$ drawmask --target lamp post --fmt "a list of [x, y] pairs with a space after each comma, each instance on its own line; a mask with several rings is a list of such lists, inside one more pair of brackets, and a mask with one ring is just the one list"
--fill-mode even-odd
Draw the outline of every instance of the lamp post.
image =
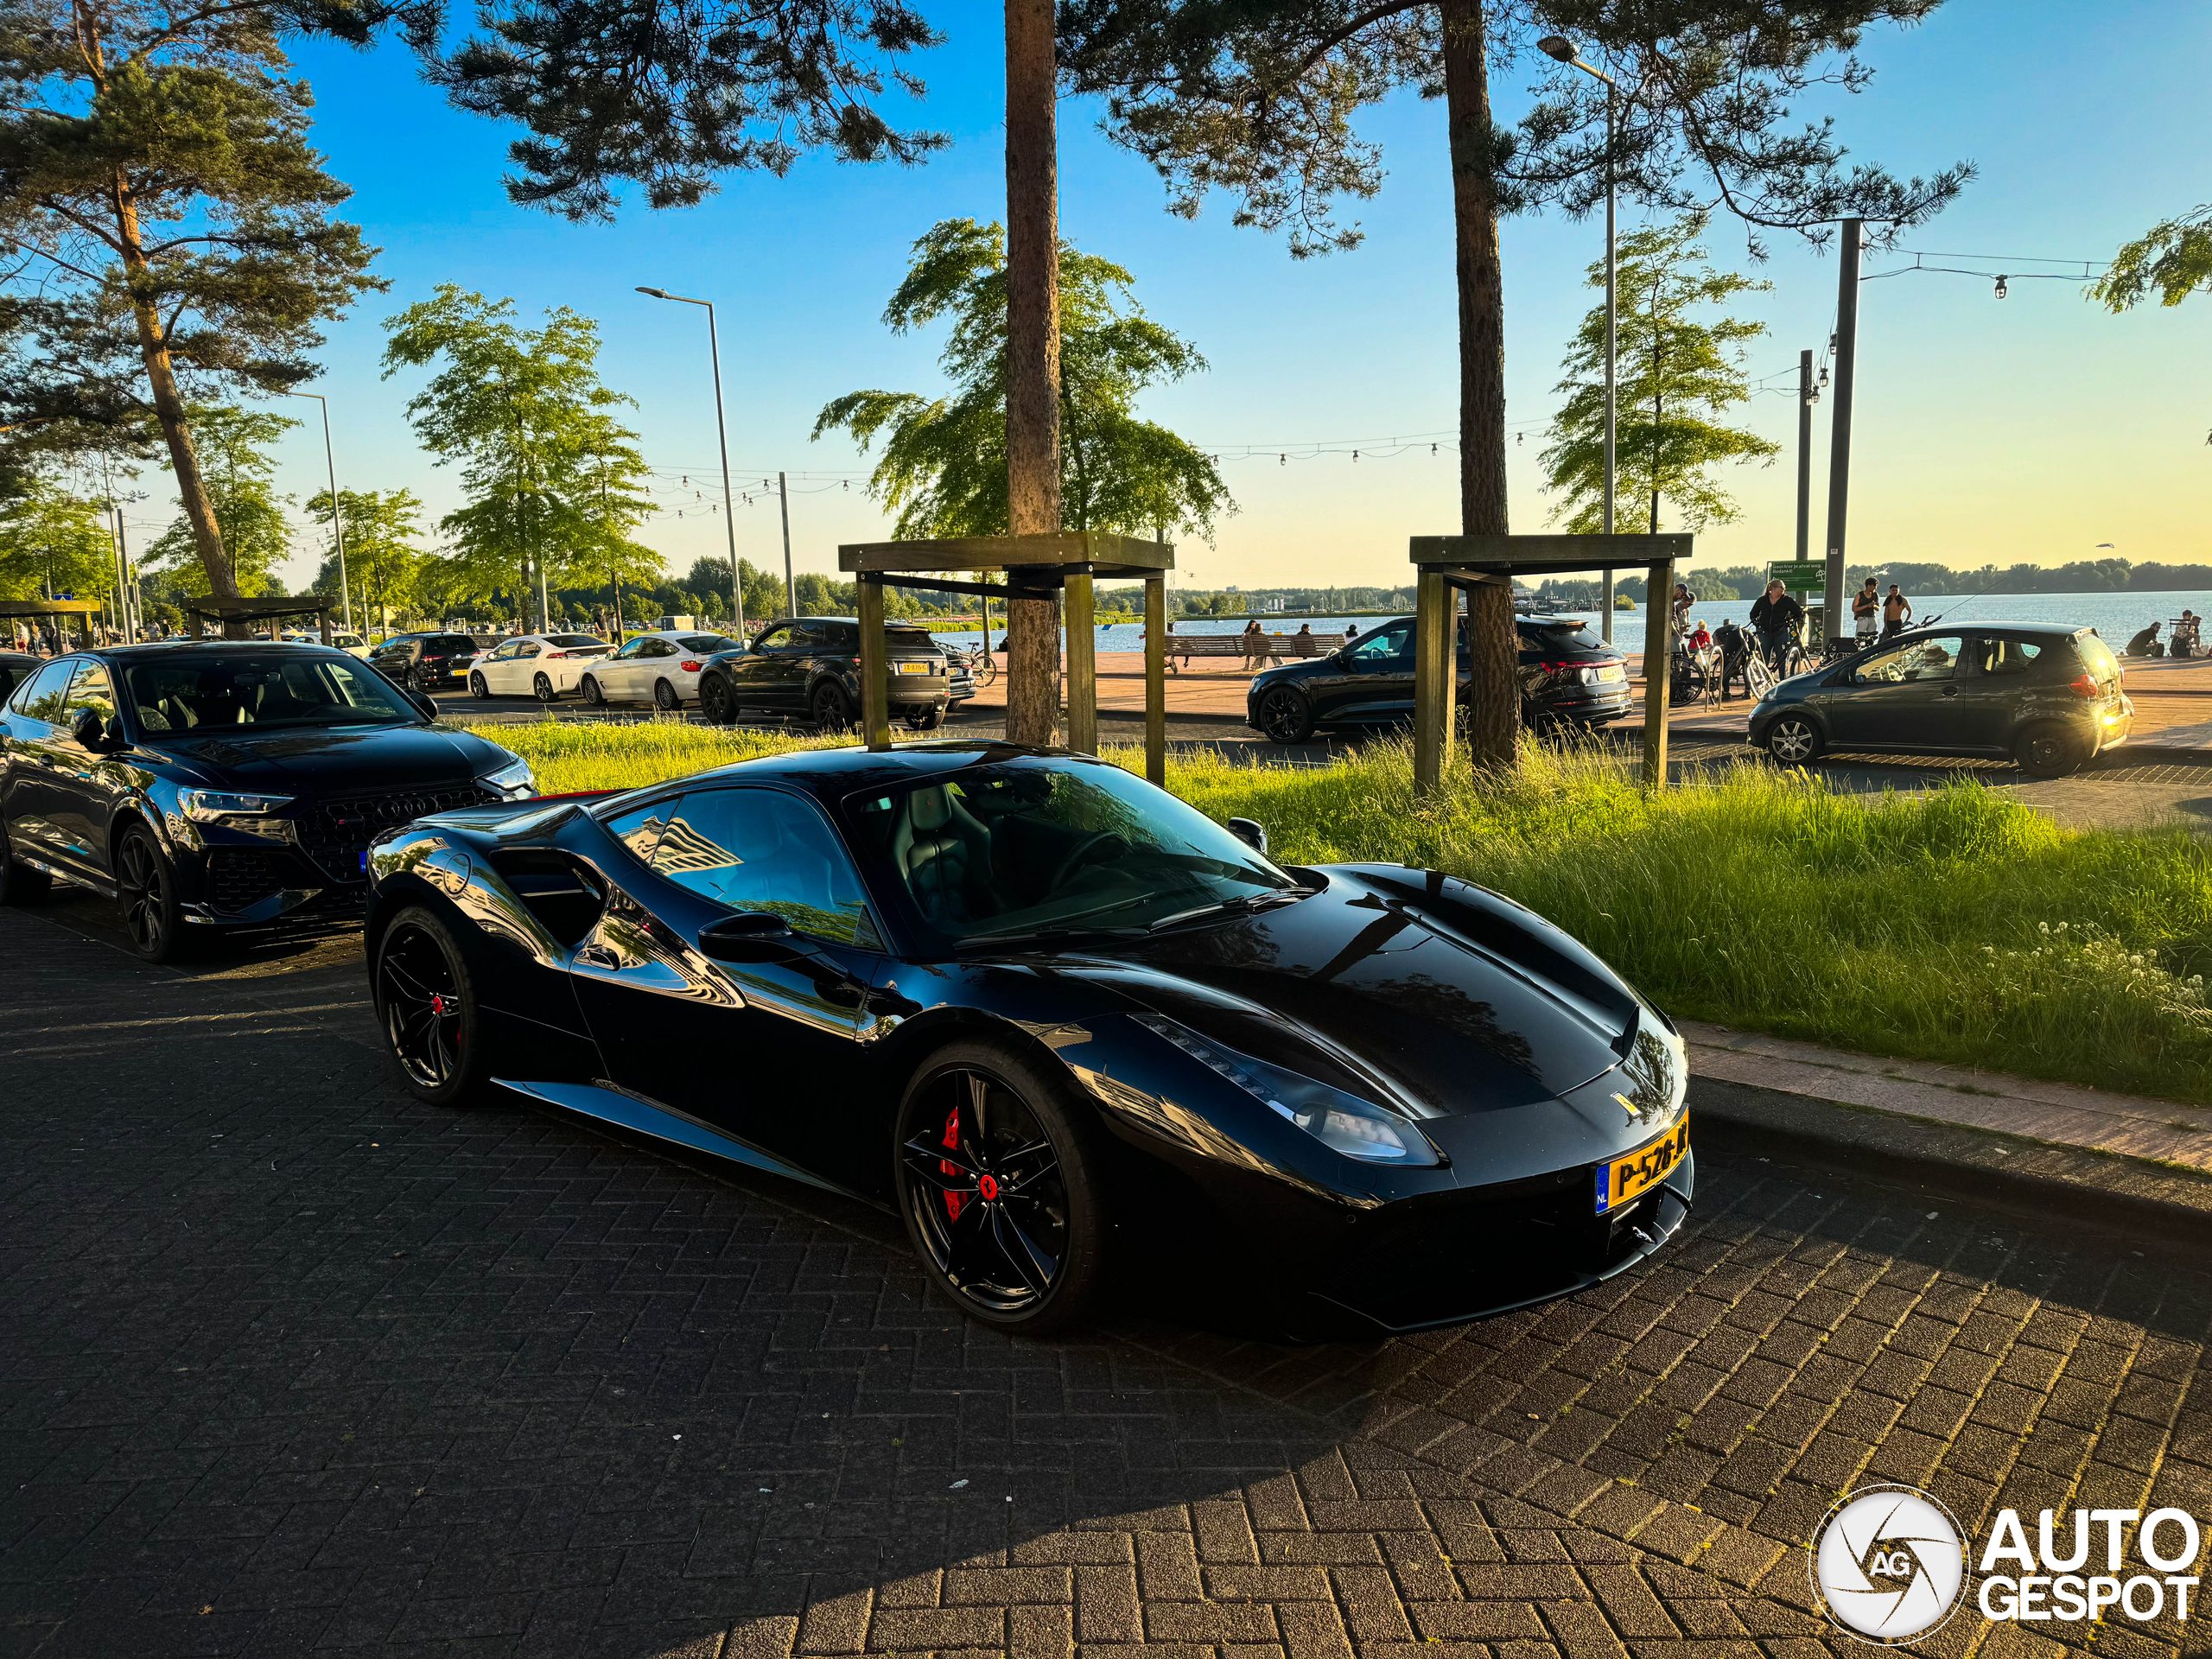
[[[1605, 378], [1602, 531], [1608, 537], [1614, 533], [1616, 459], [1617, 236], [1615, 148], [1618, 89], [1611, 77], [1582, 60], [1572, 42], [1557, 35], [1540, 40], [1539, 49], [1556, 60], [1592, 75], [1606, 85], [1605, 312]], [[1601, 632], [1607, 644], [1612, 640], [1614, 626], [1613, 572], [1609, 567], [1602, 571], [1601, 603]]]
[[351, 616], [350, 588], [343, 538], [341, 517], [334, 474], [334, 454], [332, 443], [327, 398], [324, 395], [288, 391], [283, 394], [315, 399], [321, 405], [326, 441], [326, 458], [335, 550], [340, 565], [343, 612], [346, 629], [349, 633], [354, 632]]
[[671, 294], [661, 289], [639, 285], [635, 290], [650, 297], [704, 307], [708, 313], [724, 503], [724, 513], [732, 576], [733, 604], [738, 637], [743, 639], [746, 628], [739, 559], [735, 543], [733, 499], [728, 457], [726, 425], [719, 365], [718, 337], [713, 302]]

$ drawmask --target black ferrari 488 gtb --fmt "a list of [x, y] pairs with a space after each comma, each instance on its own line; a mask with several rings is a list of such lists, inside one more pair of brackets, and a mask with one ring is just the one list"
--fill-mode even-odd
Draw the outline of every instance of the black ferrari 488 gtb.
[[1064, 1327], [1084, 1314], [1116, 1261], [1141, 1262], [1300, 1334], [1380, 1334], [1460, 1320], [1565, 1294], [1631, 1266], [1675, 1234], [1692, 1198], [1682, 1041], [1669, 1021], [1585, 948], [1523, 907], [1467, 882], [1402, 866], [1279, 867], [1256, 823], [1219, 824], [1122, 769], [1086, 756], [984, 743], [938, 743], [874, 753], [857, 747], [764, 759], [621, 794], [448, 810], [381, 837], [372, 849], [366, 952], [380, 1023], [411, 1089], [440, 1103], [495, 1085], [563, 1109], [896, 1209], [932, 1280], [973, 1318], [1029, 1332]]

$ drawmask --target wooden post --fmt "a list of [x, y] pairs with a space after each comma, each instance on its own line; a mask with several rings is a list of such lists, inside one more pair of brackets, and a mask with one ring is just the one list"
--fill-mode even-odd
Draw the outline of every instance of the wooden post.
[[1067, 664], [1068, 747], [1075, 751], [1096, 754], [1098, 747], [1095, 650], [1094, 583], [1090, 573], [1071, 573], [1065, 579], [1064, 609]]
[[187, 615], [190, 639], [197, 639], [204, 636], [204, 620], [201, 612], [188, 604]]
[[1673, 563], [1662, 561], [1648, 567], [1644, 654], [1643, 658], [1646, 689], [1646, 712], [1643, 750], [1643, 782], [1648, 790], [1662, 790], [1668, 782], [1669, 702], [1671, 674]]
[[1148, 575], [1144, 582], [1145, 619], [1145, 734], [1146, 777], [1154, 785], [1165, 787], [1165, 673], [1166, 657], [1166, 619], [1165, 572]]
[[1432, 792], [1440, 785], [1442, 746], [1446, 741], [1444, 683], [1457, 670], [1446, 654], [1445, 595], [1451, 590], [1442, 577], [1423, 566], [1416, 576], [1416, 618], [1414, 631], [1414, 782], [1417, 791]]
[[1444, 659], [1446, 665], [1441, 675], [1440, 757], [1449, 757], [1455, 750], [1458, 732], [1457, 706], [1459, 676], [1457, 661], [1462, 590], [1458, 583], [1444, 582]]
[[331, 646], [333, 642], [328, 607], [326, 603], [317, 613], [321, 642], [326, 647]]
[[870, 749], [880, 752], [891, 748], [889, 721], [887, 652], [883, 630], [883, 599], [881, 585], [863, 574], [856, 582], [860, 642], [860, 671], [862, 696], [862, 730], [864, 741]]

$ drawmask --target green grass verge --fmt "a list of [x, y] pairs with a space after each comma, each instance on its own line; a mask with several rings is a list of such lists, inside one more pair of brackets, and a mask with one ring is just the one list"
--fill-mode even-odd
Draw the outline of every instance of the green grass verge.
[[[1268, 825], [1277, 857], [1295, 863], [1379, 861], [1440, 868], [1512, 895], [1583, 940], [1673, 1013], [1868, 1052], [1947, 1061], [2134, 1092], [2212, 1102], [2212, 1014], [2202, 975], [2212, 962], [2212, 844], [2183, 830], [2068, 831], [2010, 798], [1969, 783], [1907, 796], [1857, 798], [1761, 764], [1715, 768], [1655, 798], [1637, 789], [1631, 764], [1601, 754], [1535, 750], [1515, 775], [1478, 780], [1463, 766], [1435, 800], [1415, 798], [1408, 744], [1379, 741], [1326, 770], [1255, 767], [1208, 755], [1170, 762], [1169, 788], [1213, 817], [1249, 816]], [[546, 723], [483, 728], [484, 734], [531, 759], [545, 791], [627, 787], [738, 760], [823, 742], [667, 723], [614, 727]]]

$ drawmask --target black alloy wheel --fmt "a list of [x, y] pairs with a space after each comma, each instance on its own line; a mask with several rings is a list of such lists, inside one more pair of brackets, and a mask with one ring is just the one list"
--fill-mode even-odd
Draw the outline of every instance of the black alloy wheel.
[[664, 712], [673, 712], [680, 707], [681, 699], [671, 682], [664, 678], [656, 681], [653, 694], [655, 705]]
[[3, 823], [0, 823], [0, 905], [27, 906], [42, 903], [50, 894], [53, 879], [43, 870], [35, 869], [13, 855]]
[[1279, 744], [1304, 743], [1312, 738], [1316, 726], [1307, 698], [1289, 685], [1274, 686], [1262, 695], [1258, 709], [1260, 728], [1268, 739]]
[[606, 700], [601, 687], [595, 677], [588, 674], [581, 681], [580, 692], [582, 701], [587, 706], [596, 709], [604, 707]]
[[2041, 721], [2026, 728], [2016, 743], [2015, 759], [2021, 770], [2034, 777], [2050, 779], [2067, 776], [2079, 770], [2084, 763], [2086, 745], [2069, 728], [2056, 721]]
[[738, 717], [733, 689], [726, 677], [718, 673], [709, 673], [702, 679], [699, 689], [699, 699], [702, 714], [709, 723], [724, 726], [734, 724]]
[[1771, 758], [1784, 766], [1800, 766], [1818, 756], [1822, 746], [1819, 731], [1808, 716], [1796, 713], [1783, 713], [1769, 724], [1764, 744]]
[[468, 687], [471, 696], [479, 700], [486, 699], [489, 696], [488, 686], [481, 672], [472, 670], [469, 676]]
[[986, 1042], [955, 1044], [939, 1053], [912, 1085], [900, 1116], [897, 1173], [901, 1209], [909, 1234], [932, 1280], [972, 1318], [1027, 1335], [1064, 1329], [1084, 1317], [1100, 1285], [1103, 1224], [1081, 1103], [1065, 1104], [1065, 1085], [1056, 1088], [1012, 1048]]
[[905, 723], [912, 730], [924, 732], [938, 729], [944, 722], [945, 709], [940, 706], [908, 713], [905, 717]]
[[407, 683], [410, 689], [423, 694], [431, 693], [437, 683], [437, 675], [428, 664], [416, 664], [408, 675]]
[[150, 831], [140, 823], [125, 827], [116, 844], [115, 876], [128, 940], [133, 951], [149, 962], [167, 963], [180, 959], [186, 953], [186, 935], [174, 874]]
[[465, 960], [446, 925], [429, 910], [417, 906], [403, 912], [385, 931], [378, 945], [374, 991], [379, 1022], [410, 1092], [431, 1104], [455, 1104], [480, 1085], [486, 1075], [477, 1000]]
[[814, 725], [823, 733], [842, 733], [851, 724], [851, 704], [842, 690], [834, 684], [826, 683], [817, 687], [810, 701], [810, 711]]
[[533, 690], [537, 699], [542, 702], [550, 703], [556, 700], [557, 693], [549, 676], [541, 671], [536, 674], [533, 683]]

